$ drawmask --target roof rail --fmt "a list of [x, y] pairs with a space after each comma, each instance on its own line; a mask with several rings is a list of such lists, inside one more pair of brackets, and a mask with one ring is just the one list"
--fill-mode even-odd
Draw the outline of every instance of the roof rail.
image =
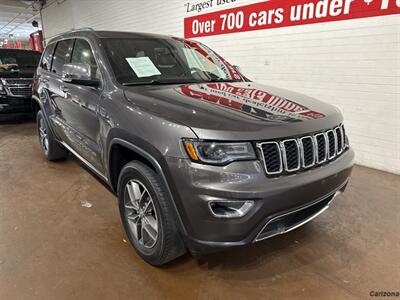
[[91, 27], [84, 27], [80, 28], [72, 28], [71, 32], [72, 31], [74, 32], [79, 31], [96, 31]]
[[89, 27], [84, 27], [80, 28], [77, 29], [73, 28], [71, 30], [57, 34], [53, 36], [46, 39], [46, 42], [56, 38], [62, 35], [75, 32], [86, 31], [90, 31], [95, 32], [95, 30], [93, 28]]

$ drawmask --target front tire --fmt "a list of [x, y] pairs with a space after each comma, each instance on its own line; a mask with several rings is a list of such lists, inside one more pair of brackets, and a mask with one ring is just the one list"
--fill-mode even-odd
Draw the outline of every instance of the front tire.
[[67, 158], [68, 153], [57, 141], [54, 137], [41, 111], [38, 111], [37, 116], [37, 127], [39, 143], [43, 154], [49, 161], [55, 161]]
[[169, 198], [167, 194], [162, 180], [154, 171], [147, 166], [139, 162], [134, 161], [126, 165], [122, 170], [119, 178], [118, 189], [119, 206], [122, 222], [128, 238], [138, 254], [147, 262], [158, 267], [184, 254], [185, 250], [183, 243], [178, 231], [176, 222]]

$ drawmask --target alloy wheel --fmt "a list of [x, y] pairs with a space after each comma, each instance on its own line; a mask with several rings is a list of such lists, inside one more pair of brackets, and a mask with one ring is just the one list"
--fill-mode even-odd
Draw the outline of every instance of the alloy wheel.
[[46, 126], [42, 117], [39, 121], [39, 132], [40, 142], [43, 149], [47, 154], [49, 147], [49, 140]]
[[158, 237], [158, 220], [155, 206], [152, 198], [146, 187], [138, 180], [130, 180], [125, 187], [124, 208], [125, 206], [125, 216], [135, 239], [145, 248], [152, 248], [156, 244]]

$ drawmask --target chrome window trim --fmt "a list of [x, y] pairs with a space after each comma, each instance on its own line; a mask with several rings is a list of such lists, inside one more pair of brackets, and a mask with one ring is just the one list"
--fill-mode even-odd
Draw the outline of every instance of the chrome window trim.
[[[274, 175], [281, 174], [283, 170], [283, 168], [282, 153], [281, 148], [278, 142], [264, 142], [262, 143], [257, 143], [256, 146], [259, 149], [261, 158], [263, 163], [266, 174], [270, 175]], [[263, 145], [267, 145], [268, 144], [272, 144], [276, 145], [277, 149], [279, 153], [279, 157], [280, 167], [279, 171], [273, 172], [269, 172], [267, 168], [267, 167], [263, 150]]]
[[[305, 136], [301, 138], [300, 137], [299, 142], [301, 158], [301, 163], [303, 168], [310, 168], [314, 166], [315, 166], [316, 161], [316, 157], [315, 146], [314, 140], [312, 136]], [[311, 139], [312, 146], [313, 152], [313, 161], [310, 165], [306, 166], [305, 164], [304, 155], [304, 149], [303, 140], [305, 140], [306, 139]]]
[[[337, 140], [336, 131], [335, 133], [334, 129], [333, 129], [326, 131], [326, 133], [328, 144], [328, 160], [331, 160], [335, 158], [337, 154]], [[334, 139], [334, 144], [335, 150], [334, 148], [334, 153], [331, 157], [330, 152], [330, 148], [329, 137], [329, 133], [330, 133], [332, 132]]]
[[[296, 139], [288, 139], [280, 142], [282, 155], [283, 159], [284, 166], [286, 171], [289, 172], [294, 172], [300, 170], [301, 166], [301, 157], [298, 140]], [[298, 156], [298, 164], [296, 168], [290, 169], [288, 168], [287, 157], [286, 152], [285, 143], [291, 142], [293, 141], [296, 143]]]

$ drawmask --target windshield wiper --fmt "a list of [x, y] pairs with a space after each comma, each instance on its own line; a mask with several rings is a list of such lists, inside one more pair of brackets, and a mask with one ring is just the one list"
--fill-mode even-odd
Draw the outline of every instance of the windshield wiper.
[[212, 78], [206, 81], [209, 82], [237, 82], [239, 81], [231, 79], [217, 78]]
[[142, 81], [132, 82], [122, 83], [123, 86], [128, 86], [147, 85], [154, 85], [173, 84], [181, 84], [198, 82], [199, 81], [187, 80], [188, 79], [183, 80], [179, 80], [175, 79], [167, 80], [168, 79], [163, 80], [153, 79], [155, 80]]

